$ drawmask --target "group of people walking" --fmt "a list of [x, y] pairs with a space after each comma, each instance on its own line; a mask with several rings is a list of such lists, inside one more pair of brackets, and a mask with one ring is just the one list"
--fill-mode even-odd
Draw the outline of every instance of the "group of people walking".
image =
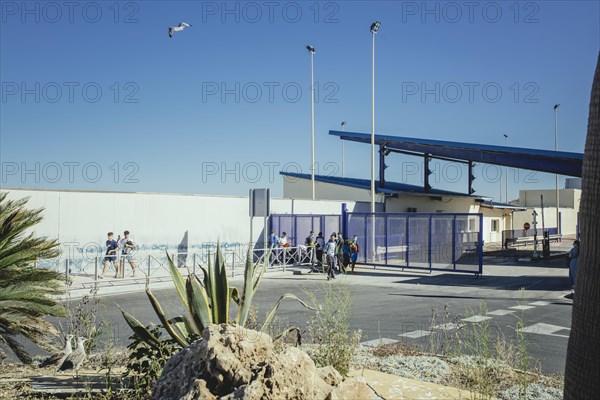
[[315, 248], [317, 263], [322, 266], [325, 265], [328, 280], [335, 279], [335, 275], [341, 273], [346, 273], [349, 265], [351, 266], [351, 272], [354, 274], [355, 265], [358, 258], [359, 249], [358, 242], [358, 238], [355, 234], [353, 239], [344, 239], [341, 232], [331, 234], [329, 239], [326, 243], [321, 231], [315, 239], [313, 230], [311, 231], [305, 242], [306, 247], [310, 246]]
[[[358, 257], [359, 251], [358, 238], [355, 234], [352, 239], [344, 239], [341, 232], [331, 234], [327, 242], [321, 231], [316, 237], [314, 232], [310, 231], [309, 235], [305, 239], [304, 246], [297, 246], [301, 249], [315, 251], [317, 267], [327, 272], [327, 279], [335, 279], [335, 274], [346, 273], [349, 265], [353, 274]], [[269, 246], [273, 249], [284, 249], [291, 246], [286, 232], [282, 232], [279, 238], [272, 229], [269, 238]], [[312, 258], [310, 251], [306, 251], [307, 255]], [[274, 257], [278, 257], [276, 253]]]
[[113, 232], [108, 232], [107, 235], [105, 256], [103, 262], [102, 274], [98, 276], [103, 279], [107, 269], [112, 264], [115, 270], [114, 279], [124, 275], [124, 270], [125, 262], [127, 260], [132, 270], [132, 276], [136, 277], [136, 268], [134, 263], [132, 254], [133, 250], [136, 246], [130, 236], [130, 232], [125, 229], [123, 238], [119, 235], [115, 241]]

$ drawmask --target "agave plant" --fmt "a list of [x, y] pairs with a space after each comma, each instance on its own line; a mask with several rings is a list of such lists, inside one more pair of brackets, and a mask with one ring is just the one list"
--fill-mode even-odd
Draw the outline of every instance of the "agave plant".
[[[270, 254], [267, 254], [261, 268], [257, 268], [252, 259], [252, 254], [249, 250], [247, 255], [244, 276], [244, 284], [241, 294], [236, 287], [230, 288], [220, 244], [218, 242], [213, 264], [209, 256], [207, 270], [200, 266], [203, 273], [202, 280], [195, 274], [188, 270], [188, 278], [184, 278], [167, 252], [169, 271], [186, 313], [169, 319], [158, 301], [149, 288], [146, 289], [147, 295], [162, 325], [175, 342], [185, 348], [195, 339], [200, 338], [205, 327], [214, 324], [223, 324], [234, 323], [240, 326], [245, 326], [250, 312], [252, 300], [266, 269]], [[143, 324], [130, 314], [121, 309], [123, 316], [136, 335], [150, 345], [160, 345], [160, 340], [147, 329]], [[268, 327], [282, 301], [286, 299], [296, 300], [306, 308], [314, 309], [296, 296], [290, 293], [282, 295], [267, 314], [261, 329], [262, 332]], [[229, 311], [231, 300], [238, 306], [235, 321], [229, 319]]]

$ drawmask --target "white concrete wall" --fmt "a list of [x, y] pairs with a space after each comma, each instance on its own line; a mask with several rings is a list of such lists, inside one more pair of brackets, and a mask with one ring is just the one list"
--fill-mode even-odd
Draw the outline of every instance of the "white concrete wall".
[[[359, 189], [340, 185], [321, 182], [316, 181], [315, 184], [315, 195], [317, 199], [324, 200], [347, 200], [359, 202], [366, 202], [370, 203], [371, 199], [370, 190]], [[303, 199], [311, 198], [312, 193], [312, 184], [310, 180], [286, 176], [283, 176], [284, 188], [284, 198]], [[377, 193], [375, 201], [382, 204], [385, 200], [385, 196]]]
[[479, 212], [479, 206], [472, 198], [464, 197], [442, 197], [442, 200], [436, 200], [426, 196], [413, 196], [408, 195], [395, 198], [389, 198], [386, 205], [387, 212], [407, 212], [408, 208], [416, 208], [418, 212], [435, 212], [458, 213], [475, 213]]
[[[187, 231], [189, 247], [214, 242], [218, 239], [230, 245], [248, 243], [250, 234], [248, 197], [236, 197], [174, 194], [91, 192], [7, 189], [10, 198], [15, 199], [30, 196], [27, 207], [32, 208], [45, 207], [44, 219], [35, 229], [37, 234], [58, 239], [63, 244], [74, 243], [70, 246], [81, 247], [88, 243], [105, 243], [107, 232], [112, 231], [117, 235], [128, 229], [134, 241], [145, 247], [160, 246], [177, 247]], [[341, 214], [341, 201], [322, 201], [279, 199], [271, 199], [271, 213], [334, 214]], [[253, 241], [262, 241], [263, 222], [262, 218], [255, 218], [253, 226]], [[353, 211], [357, 203], [350, 201], [346, 201], [349, 211]]]
[[[541, 207], [541, 194], [544, 198], [544, 207], [556, 207], [556, 193], [555, 189], [546, 189], [542, 190], [519, 190], [519, 205], [525, 207]], [[581, 194], [581, 190], [577, 189], [559, 189], [559, 203], [560, 207], [571, 208], [579, 210]]]
[[[577, 230], [577, 210], [570, 208], [561, 208], [559, 210], [561, 215], [562, 233], [564, 235], [575, 235]], [[524, 211], [514, 212], [514, 225], [515, 229], [521, 229], [525, 222], [529, 223], [533, 230], [533, 217], [532, 215], [534, 208], [538, 215], [537, 219], [538, 225], [538, 229], [542, 230], [542, 210], [538, 207], [532, 207]], [[546, 227], [557, 227], [555, 208], [548, 208], [544, 207], [544, 223]]]

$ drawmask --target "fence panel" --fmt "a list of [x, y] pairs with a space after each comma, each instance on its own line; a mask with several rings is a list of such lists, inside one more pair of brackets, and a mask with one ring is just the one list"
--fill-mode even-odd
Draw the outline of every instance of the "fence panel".
[[425, 213], [345, 213], [348, 238], [357, 235], [361, 251], [357, 262], [377, 265], [396, 266], [408, 268], [462, 272], [482, 274], [482, 214]]

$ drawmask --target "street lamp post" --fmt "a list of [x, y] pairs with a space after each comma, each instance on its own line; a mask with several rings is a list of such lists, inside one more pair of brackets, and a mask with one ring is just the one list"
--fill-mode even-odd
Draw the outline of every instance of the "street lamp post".
[[315, 102], [314, 85], [314, 56], [315, 50], [313, 46], [307, 44], [306, 48], [310, 54], [311, 70], [311, 173], [312, 195], [312, 200], [315, 200], [315, 173], [314, 169], [315, 165], [315, 148], [314, 141], [315, 143], [314, 130], [314, 106]]
[[375, 224], [376, 220], [375, 215], [376, 210], [375, 205], [375, 159], [375, 86], [375, 35], [381, 24], [379, 21], [375, 21], [370, 28], [372, 35], [372, 100], [371, 109], [372, 113], [371, 130], [371, 214], [372, 212], [370, 253], [372, 254], [372, 260], [375, 261], [376, 251], [375, 247], [376, 243], [375, 237], [376, 229]]
[[[560, 214], [559, 210], [560, 204], [559, 193], [558, 178], [558, 174], [555, 174], [555, 181], [556, 203], [556, 213], [557, 233], [560, 234], [561, 232], [561, 228], [559, 218]], [[560, 106], [560, 104], [555, 104], [553, 110], [554, 108], [554, 131], [555, 147], [555, 151], [558, 151], [558, 140], [557, 123], [557, 119], [558, 109]]]
[[[342, 179], [344, 176], [344, 140], [341, 140], [341, 173]], [[346, 122], [347, 121], [342, 121], [341, 124], [341, 130], [343, 131], [345, 130]]]
[[381, 24], [379, 21], [376, 21], [371, 25], [370, 30], [372, 34], [372, 100], [371, 109], [372, 113], [371, 130], [371, 212], [375, 214], [375, 114], [374, 116], [375, 99], [375, 35], [379, 28]]
[[[508, 178], [509, 180], [508, 171], [508, 166], [506, 166], [505, 169], [505, 201], [508, 205], [509, 200], [508, 193]], [[504, 134], [505, 142], [505, 146], [508, 147], [508, 135], [506, 134]]]

